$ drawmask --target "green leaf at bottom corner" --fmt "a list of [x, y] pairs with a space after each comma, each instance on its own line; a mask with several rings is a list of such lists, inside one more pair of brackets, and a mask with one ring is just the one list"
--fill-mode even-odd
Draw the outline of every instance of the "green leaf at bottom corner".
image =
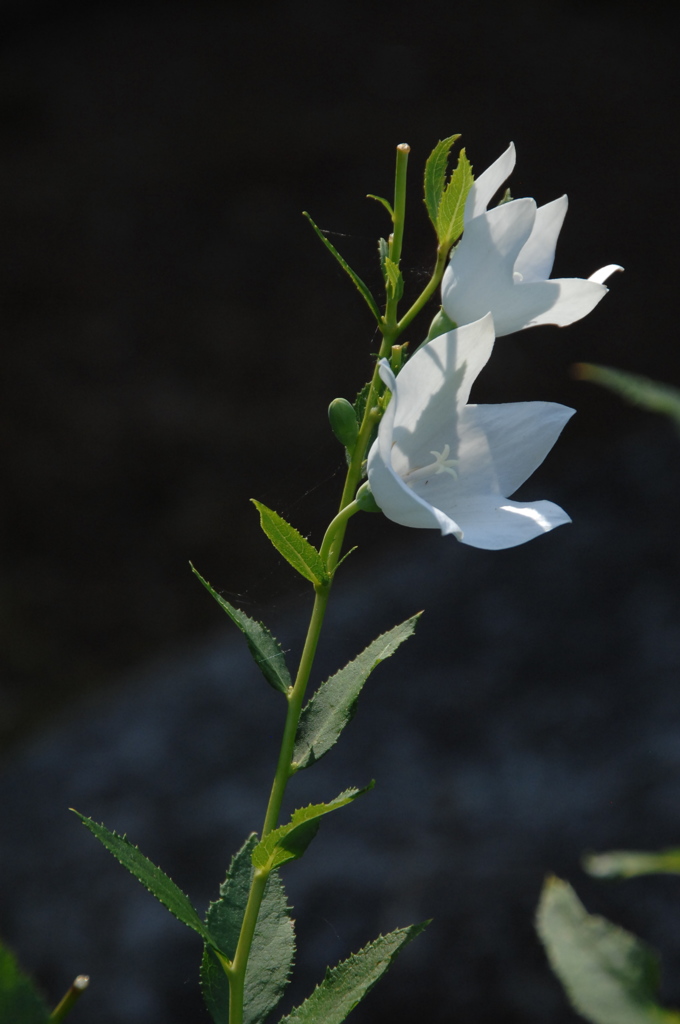
[[0, 1023], [5, 1024], [48, 1024], [50, 1017], [50, 1011], [34, 986], [33, 982], [21, 969], [11, 951], [0, 942]]
[[275, 512], [255, 499], [251, 499], [260, 514], [261, 528], [273, 545], [292, 567], [310, 582], [317, 586], [327, 582], [329, 578], [324, 562], [319, 552], [293, 527], [284, 519]]
[[359, 951], [327, 971], [325, 979], [318, 985], [308, 999], [281, 1020], [279, 1024], [340, 1024], [364, 997], [388, 969], [399, 952], [414, 938], [423, 931], [429, 921], [391, 932], [387, 935], [379, 937]]
[[589, 914], [569, 884], [553, 876], [546, 881], [538, 908], [536, 926], [552, 968], [559, 978], [575, 1010], [593, 1024], [677, 1024], [680, 1017], [675, 1011], [664, 1009], [655, 1002], [659, 978], [658, 960], [652, 949], [635, 936], [602, 917]]

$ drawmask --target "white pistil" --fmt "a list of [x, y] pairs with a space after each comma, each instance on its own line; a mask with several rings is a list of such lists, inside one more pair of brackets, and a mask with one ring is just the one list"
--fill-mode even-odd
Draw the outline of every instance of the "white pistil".
[[450, 444], [445, 444], [442, 452], [432, 451], [429, 453], [435, 457], [435, 461], [427, 466], [411, 470], [404, 478], [404, 482], [410, 486], [417, 480], [421, 480], [437, 474], [445, 473], [449, 473], [455, 480], [458, 479], [458, 473], [453, 467], [457, 465], [459, 460], [453, 458], [449, 458], [450, 452]]

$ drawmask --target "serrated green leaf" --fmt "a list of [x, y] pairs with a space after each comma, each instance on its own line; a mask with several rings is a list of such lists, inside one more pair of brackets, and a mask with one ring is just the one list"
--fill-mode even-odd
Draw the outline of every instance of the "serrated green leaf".
[[378, 322], [381, 318], [381, 313], [376, 301], [372, 295], [369, 288], [348, 264], [338, 251], [326, 237], [307, 212], [303, 210], [303, 215], [309, 222], [317, 235], [326, 247], [336, 259], [342, 268], [348, 275], [366, 302]]
[[125, 836], [121, 836], [74, 810], [79, 819], [106, 848], [176, 917], [183, 923], [197, 932], [209, 945], [217, 945], [211, 934], [202, 921], [188, 898], [168, 876], [139, 851]]
[[336, 742], [341, 732], [354, 715], [359, 694], [368, 677], [379, 664], [394, 653], [398, 648], [414, 631], [420, 615], [416, 615], [377, 638], [355, 659], [321, 685], [303, 710], [299, 722], [293, 755], [293, 766], [297, 769], [306, 768], [321, 758]]
[[603, 878], [628, 878], [641, 875], [662, 873], [673, 874], [680, 874], [680, 849], [674, 848], [656, 852], [630, 851], [610, 851], [598, 854], [590, 853], [583, 858], [584, 869], [593, 876]]
[[269, 871], [291, 860], [301, 857], [318, 830], [321, 817], [346, 805], [373, 788], [372, 782], [362, 789], [350, 788], [328, 803], [317, 804], [298, 809], [292, 814], [290, 822], [273, 830], [256, 846], [252, 853], [252, 862], [255, 868]]
[[[278, 1003], [288, 982], [295, 952], [294, 929], [282, 883], [277, 873], [272, 873], [267, 881], [253, 938], [245, 979], [243, 1024], [260, 1024]], [[220, 887], [220, 899], [211, 905], [206, 916], [206, 924], [228, 958], [233, 960], [247, 901], [253, 872], [251, 856], [258, 839], [253, 834], [233, 858], [225, 881]], [[204, 999], [215, 1024], [229, 1024], [229, 985], [227, 975], [211, 950], [206, 945], [201, 966], [201, 982]]]
[[592, 364], [577, 364], [574, 368], [575, 375], [580, 379], [588, 380], [601, 385], [618, 394], [628, 402], [651, 411], [668, 415], [680, 426], [680, 389], [654, 381], [647, 377], [604, 366]]
[[14, 956], [9, 949], [0, 943], [0, 1021], [4, 1024], [48, 1024], [50, 1011], [35, 988], [32, 981], [20, 968]]
[[450, 152], [453, 145], [460, 136], [460, 132], [439, 142], [426, 161], [424, 179], [424, 201], [431, 221], [436, 231], [438, 226], [438, 213], [443, 193]]
[[457, 165], [443, 194], [437, 215], [436, 228], [439, 240], [447, 246], [452, 246], [463, 232], [464, 224], [464, 214], [467, 197], [473, 182], [472, 167], [463, 148], [460, 152]]
[[292, 682], [280, 644], [263, 624], [252, 619], [243, 612], [233, 606], [217, 593], [190, 562], [192, 571], [207, 590], [245, 636], [250, 652], [265, 678], [275, 690], [287, 694]]
[[262, 529], [274, 546], [290, 565], [306, 579], [316, 586], [322, 585], [330, 580], [324, 563], [318, 551], [293, 527], [275, 512], [256, 500], [251, 499], [258, 510]]
[[559, 878], [549, 878], [545, 883], [537, 915], [537, 930], [546, 950], [551, 966], [563, 985], [574, 1009], [593, 1024], [660, 1024], [680, 1021], [680, 1015], [659, 1006], [655, 1001], [659, 972], [657, 958], [651, 949], [635, 936], [601, 917], [589, 914], [570, 886]]
[[388, 969], [399, 952], [414, 938], [423, 931], [429, 922], [396, 930], [386, 936], [382, 936], [328, 971], [324, 980], [315, 989], [308, 999], [281, 1020], [279, 1024], [340, 1024], [365, 996]]
[[388, 286], [396, 300], [402, 299], [404, 288], [404, 282], [402, 273], [397, 264], [392, 261], [388, 256], [384, 261], [384, 272], [386, 276]]

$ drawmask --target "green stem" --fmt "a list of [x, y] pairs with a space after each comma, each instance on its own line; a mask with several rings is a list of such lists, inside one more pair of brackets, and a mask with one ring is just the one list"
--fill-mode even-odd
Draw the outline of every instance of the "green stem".
[[[262, 838], [276, 828], [288, 781], [296, 769], [293, 763], [294, 744], [303, 703], [315, 656], [329, 598], [333, 574], [339, 560], [348, 521], [358, 510], [355, 495], [361, 479], [364, 461], [371, 435], [380, 418], [379, 399], [383, 387], [379, 374], [379, 360], [390, 356], [399, 335], [432, 295], [443, 274], [446, 255], [438, 253], [438, 260], [430, 282], [420, 297], [401, 321], [397, 322], [397, 300], [388, 286], [385, 313], [379, 326], [383, 336], [368, 394], [362, 421], [347, 473], [338, 512], [326, 531], [320, 550], [330, 578], [328, 582], [315, 586], [314, 605], [295, 681], [287, 695], [288, 706], [279, 755], [262, 831]], [[224, 964], [230, 986], [229, 1024], [242, 1024], [245, 974], [257, 920], [269, 872], [259, 869], [254, 872], [235, 955], [231, 964]], [[400, 259], [403, 240], [406, 192], [406, 175], [409, 146], [402, 143], [397, 149], [393, 230], [390, 242], [390, 257], [397, 265]]]
[[235, 955], [228, 972], [230, 996], [229, 1001], [229, 1024], [242, 1024], [244, 999], [244, 988], [246, 969], [258, 916], [269, 872], [256, 870], [254, 873]]
[[[403, 241], [405, 218], [406, 188], [408, 156], [411, 148], [405, 143], [397, 146], [393, 216], [393, 229], [389, 244], [389, 259], [398, 266], [400, 261]], [[391, 335], [397, 323], [397, 311], [398, 299], [391, 286], [388, 282], [386, 289], [386, 300], [385, 313], [381, 320], [380, 328], [384, 335]]]
[[410, 308], [397, 323], [397, 336], [409, 325], [430, 299], [441, 282], [444, 272], [448, 255], [449, 247], [442, 248], [440, 245], [437, 250], [437, 257], [434, 269], [430, 280], [423, 291]]
[[311, 618], [295, 682], [288, 695], [288, 707], [277, 767], [262, 830], [262, 839], [276, 826], [287, 783], [294, 771], [291, 766], [296, 732], [304, 698], [316, 651], [330, 592], [330, 582], [325, 584], [315, 587], [315, 599]]

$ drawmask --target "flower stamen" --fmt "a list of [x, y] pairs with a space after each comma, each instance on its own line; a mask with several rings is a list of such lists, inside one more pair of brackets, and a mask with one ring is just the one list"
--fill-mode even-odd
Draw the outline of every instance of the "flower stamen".
[[454, 458], [449, 458], [450, 452], [450, 445], [445, 443], [442, 453], [432, 449], [429, 453], [435, 457], [435, 461], [427, 466], [413, 469], [404, 477], [404, 482], [410, 486], [417, 480], [421, 480], [430, 476], [443, 473], [449, 473], [456, 481], [458, 478], [458, 473], [453, 467], [458, 465], [459, 460]]

